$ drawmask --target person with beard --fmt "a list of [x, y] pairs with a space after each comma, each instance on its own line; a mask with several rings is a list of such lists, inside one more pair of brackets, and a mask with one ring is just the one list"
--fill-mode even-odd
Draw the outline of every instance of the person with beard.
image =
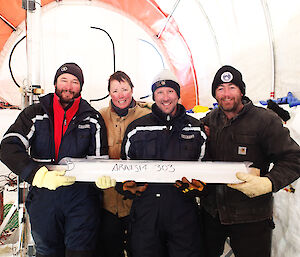
[[[121, 146], [124, 134], [127, 127], [134, 120], [151, 112], [151, 107], [149, 104], [135, 101], [133, 97], [133, 84], [129, 76], [124, 71], [117, 71], [111, 75], [108, 81], [108, 90], [111, 100], [108, 107], [102, 108], [100, 112], [105, 122], [107, 129], [109, 152], [109, 159], [120, 159]], [[126, 250], [127, 256], [130, 256], [130, 251], [127, 242], [128, 218], [132, 202], [132, 199], [123, 199], [123, 196], [116, 191], [114, 187], [111, 187], [105, 183], [106, 178], [101, 177], [98, 180], [96, 185], [103, 189], [103, 195], [102, 224], [100, 231], [100, 238], [101, 256], [106, 257], [124, 257], [125, 255], [124, 250]]]
[[[130, 180], [123, 183], [117, 183], [116, 189], [127, 198], [134, 198], [130, 214], [130, 230], [129, 234], [132, 257], [200, 257], [204, 256], [201, 237], [200, 222], [198, 215], [198, 207], [194, 197], [185, 192], [190, 190], [179, 189], [170, 183], [158, 183], [140, 184]], [[200, 126], [200, 122], [191, 116], [187, 115], [184, 106], [178, 103], [180, 98], [180, 85], [175, 75], [169, 70], [164, 69], [154, 79], [152, 85], [153, 98], [155, 102], [152, 106], [152, 112], [134, 121], [127, 127], [121, 147], [121, 158], [133, 160], [197, 161], [202, 159], [205, 151], [206, 136]], [[192, 191], [202, 191], [203, 187], [199, 181], [195, 181], [196, 185]]]
[[208, 133], [207, 150], [210, 160], [215, 161], [246, 162], [252, 163], [250, 173], [237, 172], [236, 176], [243, 183], [235, 184], [211, 184], [206, 187], [208, 195], [201, 199], [201, 210], [204, 227], [204, 237], [207, 257], [217, 257], [223, 254], [225, 239], [229, 237], [231, 247], [235, 256], [250, 257], [267, 257], [271, 255], [272, 230], [275, 226], [272, 219], [273, 211], [273, 199], [272, 192], [276, 192], [299, 178], [300, 172], [300, 149], [296, 142], [290, 137], [288, 129], [284, 127], [280, 118], [273, 111], [260, 107], [254, 106], [251, 100], [245, 96], [246, 87], [241, 72], [229, 65], [225, 65], [218, 70], [212, 82], [212, 95], [217, 101], [219, 106], [206, 115], [202, 120]]
[[92, 257], [95, 253], [100, 218], [99, 213], [99, 190], [93, 183], [75, 182], [75, 177], [65, 176], [65, 171], [51, 171], [46, 168], [45, 164], [57, 164], [65, 157], [77, 158], [98, 157], [108, 158], [108, 149], [105, 123], [100, 114], [81, 98], [81, 92], [84, 80], [81, 68], [76, 63], [65, 63], [57, 71], [54, 78], [55, 92], [41, 97], [39, 103], [31, 105], [24, 109], [5, 134], [1, 142], [0, 158], [3, 163], [23, 180], [31, 184], [30, 190], [26, 200], [26, 207], [29, 214], [32, 235], [36, 246], [36, 257]]

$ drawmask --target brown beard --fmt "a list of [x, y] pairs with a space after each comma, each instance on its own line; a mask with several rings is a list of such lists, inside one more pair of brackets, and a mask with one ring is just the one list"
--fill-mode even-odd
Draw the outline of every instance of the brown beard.
[[57, 90], [57, 87], [55, 87], [55, 93], [59, 98], [60, 103], [63, 104], [68, 104], [74, 101], [74, 99], [75, 99], [80, 96], [80, 94], [81, 92], [78, 93], [73, 95], [72, 99], [70, 99], [66, 100], [62, 98], [62, 94], [61, 91]]

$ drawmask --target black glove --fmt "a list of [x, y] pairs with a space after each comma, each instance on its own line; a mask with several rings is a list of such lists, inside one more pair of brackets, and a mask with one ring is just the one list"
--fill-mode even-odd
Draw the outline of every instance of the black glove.
[[288, 111], [286, 110], [285, 110], [276, 103], [270, 99], [267, 102], [267, 108], [272, 110], [285, 122], [289, 120], [290, 119], [290, 115]]
[[182, 180], [176, 180], [176, 183], [173, 185], [180, 191], [183, 193], [188, 196], [194, 197], [198, 197], [206, 195], [206, 183], [203, 182], [199, 180], [192, 179], [192, 180], [190, 183], [185, 176], [184, 178], [183, 176]]
[[147, 188], [148, 184], [138, 185], [137, 184], [135, 181], [124, 181], [126, 182], [118, 183], [117, 183], [115, 187], [116, 191], [123, 195], [124, 196], [124, 200], [129, 199], [133, 199], [142, 194]]

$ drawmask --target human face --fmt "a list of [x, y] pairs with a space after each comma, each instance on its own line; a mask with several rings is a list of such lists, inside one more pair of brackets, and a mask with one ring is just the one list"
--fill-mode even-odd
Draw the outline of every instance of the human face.
[[154, 96], [155, 102], [158, 107], [162, 112], [166, 114], [171, 114], [169, 115], [174, 116], [177, 110], [177, 104], [179, 99], [177, 94], [175, 90], [173, 88], [167, 87], [160, 87], [154, 91]]
[[57, 78], [57, 82], [55, 88], [55, 92], [58, 97], [59, 97], [61, 105], [65, 107], [76, 98], [80, 96], [81, 89], [79, 79], [78, 81], [77, 77], [71, 74], [67, 73], [64, 73]]
[[112, 80], [110, 84], [110, 89], [109, 94], [111, 98], [114, 105], [121, 109], [123, 109], [129, 106], [132, 100], [132, 97], [133, 91], [128, 82], [126, 81], [122, 81]]
[[220, 107], [224, 112], [226, 116], [230, 119], [236, 116], [240, 111], [243, 107], [242, 101], [242, 97], [243, 95], [240, 90], [239, 87], [234, 84], [230, 83], [225, 83], [218, 86], [215, 93], [215, 97]]

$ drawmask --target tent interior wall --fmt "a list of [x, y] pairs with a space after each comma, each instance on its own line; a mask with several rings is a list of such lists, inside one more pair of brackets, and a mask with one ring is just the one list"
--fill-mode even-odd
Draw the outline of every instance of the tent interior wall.
[[[39, 20], [35, 23], [33, 32], [37, 45], [33, 45], [30, 53], [28, 46], [28, 37], [23, 39], [27, 32], [26, 11], [22, 7], [22, 0], [0, 0], [0, 100], [13, 105], [21, 106], [22, 96], [20, 89], [13, 80], [11, 72], [20, 88], [32, 83], [28, 77], [28, 57], [34, 57], [38, 64], [33, 71], [45, 93], [54, 92], [53, 79], [57, 69], [63, 62], [76, 62], [82, 67], [85, 81], [82, 93], [84, 99], [91, 100], [107, 96], [107, 82], [110, 75], [116, 70], [123, 70], [130, 76], [135, 86], [134, 95], [136, 100], [152, 101], [151, 92], [152, 78], [163, 68], [169, 68], [174, 71], [182, 86], [182, 102], [186, 109], [191, 109], [196, 105], [211, 107], [216, 101], [211, 95], [211, 85], [215, 72], [223, 65], [228, 64], [234, 66], [242, 72], [246, 87], [246, 95], [255, 103], [266, 99], [285, 97], [290, 92], [300, 100], [300, 90], [298, 78], [300, 73], [300, 0], [294, 0], [175, 0], [28, 0], [40, 8]], [[296, 257], [300, 255], [300, 226], [292, 223], [300, 218], [300, 206], [299, 201], [300, 185], [294, 194], [288, 194], [284, 190], [276, 194], [277, 201], [275, 205], [279, 224], [275, 230], [272, 256]], [[296, 106], [292, 108], [286, 107], [292, 113], [292, 119], [286, 125], [290, 128], [295, 140], [300, 144], [300, 115]], [[90, 102], [97, 109], [108, 105], [109, 98], [103, 100]], [[284, 214], [284, 208], [288, 208], [288, 214]]]
[[[300, 65], [298, 61], [300, 53], [296, 51], [300, 28], [299, 23], [300, 2], [296, 0], [291, 0], [284, 2], [278, 0], [266, 1], [235, 1], [231, 0], [221, 1], [179, 1], [172, 0], [150, 1], [146, 0], [132, 1], [117, 0], [95, 1], [48, 1], [41, 1], [41, 24], [39, 28], [40, 49], [40, 83], [46, 92], [53, 91], [53, 75], [60, 64], [66, 61], [77, 61], [83, 68], [86, 79], [83, 96], [89, 99], [99, 98], [106, 94], [107, 80], [113, 69], [112, 45], [108, 37], [103, 31], [92, 29], [91, 25], [107, 31], [115, 44], [116, 70], [123, 70], [131, 76], [135, 85], [135, 97], [139, 98], [151, 94], [151, 82], [154, 75], [163, 67], [168, 67], [174, 70], [183, 85], [183, 103], [189, 109], [195, 105], [210, 106], [214, 101], [210, 94], [212, 78], [215, 72], [221, 65], [230, 64], [241, 70], [247, 85], [247, 96], [256, 101], [270, 98], [274, 79], [275, 97], [283, 97], [290, 91], [299, 97], [298, 82], [295, 75], [299, 72]], [[10, 75], [8, 62], [11, 51], [16, 42], [26, 34], [25, 23], [26, 12], [22, 7], [22, 0], [0, 1], [0, 15], [14, 27], [15, 31], [0, 19], [0, 48], [1, 52], [0, 63], [0, 96], [11, 104], [20, 105], [20, 94]], [[19, 85], [27, 84], [26, 40], [23, 40], [15, 49], [11, 59], [12, 72]], [[166, 24], [166, 28], [161, 35], [161, 39], [156, 37]], [[167, 15], [172, 12], [172, 18], [167, 23]], [[105, 106], [108, 102], [102, 101], [96, 105]]]

